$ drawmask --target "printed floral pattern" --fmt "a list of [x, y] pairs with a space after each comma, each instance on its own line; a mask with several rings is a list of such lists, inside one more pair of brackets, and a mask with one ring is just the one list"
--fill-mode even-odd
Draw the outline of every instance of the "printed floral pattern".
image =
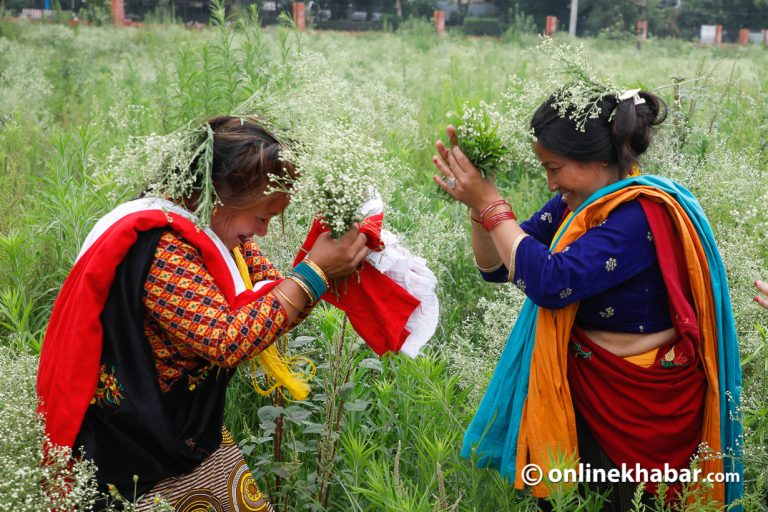
[[100, 369], [99, 380], [94, 396], [91, 401], [91, 404], [95, 404], [101, 407], [118, 406], [124, 397], [122, 387], [119, 383], [115, 375], [116, 368], [112, 365], [110, 373], [107, 370], [106, 364], [102, 364]]
[[663, 368], [667, 368], [684, 367], [688, 365], [688, 358], [683, 354], [676, 354], [674, 346], [661, 358], [661, 365]]
[[601, 317], [606, 318], [610, 318], [614, 315], [615, 311], [613, 307], [606, 307], [604, 310], [599, 313]]
[[578, 358], [585, 360], [591, 360], [592, 355], [592, 351], [585, 351], [582, 346], [578, 343], [571, 343], [571, 347], [574, 352]]
[[189, 391], [194, 391], [199, 383], [206, 379], [214, 366], [215, 365], [211, 363], [197, 370], [193, 371], [188, 374], [188, 387]]

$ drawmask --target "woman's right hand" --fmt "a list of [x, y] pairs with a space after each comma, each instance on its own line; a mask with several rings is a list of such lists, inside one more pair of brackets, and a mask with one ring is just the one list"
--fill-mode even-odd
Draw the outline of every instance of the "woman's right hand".
[[321, 268], [329, 280], [335, 279], [346, 276], [354, 272], [370, 251], [366, 245], [366, 236], [359, 231], [359, 227], [356, 223], [350, 230], [337, 240], [332, 238], [330, 232], [321, 233], [306, 257]]

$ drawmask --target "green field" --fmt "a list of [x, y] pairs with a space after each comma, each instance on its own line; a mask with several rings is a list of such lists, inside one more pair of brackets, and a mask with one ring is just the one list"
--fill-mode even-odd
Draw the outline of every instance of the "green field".
[[[472, 417], [524, 297], [515, 288], [484, 283], [473, 267], [466, 210], [439, 197], [431, 178], [434, 139], [443, 136], [448, 114], [470, 99], [481, 99], [520, 112], [529, 106], [515, 102], [529, 87], [544, 91], [558, 82], [548, 75], [547, 56], [534, 51], [536, 36], [507, 34], [503, 39], [472, 38], [451, 34], [439, 39], [427, 23], [412, 23], [395, 33], [297, 33], [287, 28], [261, 29], [247, 22], [190, 32], [179, 25], [147, 25], [139, 29], [0, 22], [0, 475], [0, 510], [45, 510], [56, 500], [39, 487], [40, 429], [33, 412], [36, 359], [54, 298], [91, 226], [103, 213], [139, 192], [119, 175], [114, 156], [131, 147], [131, 136], [169, 133], [187, 122], [229, 112], [255, 93], [258, 105], [289, 97], [297, 119], [334, 119], [380, 145], [388, 175], [378, 177], [387, 206], [385, 222], [414, 254], [425, 258], [438, 279], [441, 314], [438, 329], [424, 357], [412, 360], [399, 356], [375, 357], [334, 310], [321, 310], [280, 343], [317, 361], [318, 369], [310, 400], [295, 403], [254, 393], [244, 367], [230, 387], [226, 422], [277, 510], [398, 511], [470, 511], [525, 510], [535, 506], [527, 494], [513, 491], [495, 470], [476, 469], [459, 455], [463, 432]], [[657, 89], [670, 107], [670, 115], [643, 163], [643, 171], [671, 177], [688, 187], [701, 202], [711, 222], [726, 266], [741, 345], [744, 379], [742, 416], [745, 427], [746, 510], [768, 510], [768, 342], [764, 328], [768, 313], [754, 303], [753, 279], [768, 276], [768, 82], [767, 49], [701, 47], [674, 40], [650, 40], [640, 52], [632, 40], [582, 40], [591, 66], [629, 88]], [[543, 172], [531, 163], [532, 150], [521, 144], [514, 173], [499, 184], [521, 218], [534, 213], [548, 197]], [[287, 269], [309, 226], [308, 205], [294, 204], [261, 245], [281, 269]], [[595, 510], [594, 501], [561, 489], [555, 493], [559, 510]], [[687, 510], [715, 510], [703, 500]], [[83, 503], [91, 499], [87, 488], [77, 496]]]

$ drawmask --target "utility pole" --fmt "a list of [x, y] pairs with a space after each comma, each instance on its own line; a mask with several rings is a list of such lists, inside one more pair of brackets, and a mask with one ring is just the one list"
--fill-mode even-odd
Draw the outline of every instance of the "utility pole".
[[575, 38], [576, 36], [577, 12], [578, 12], [578, 0], [571, 0], [571, 5], [569, 27], [569, 33], [570, 37]]

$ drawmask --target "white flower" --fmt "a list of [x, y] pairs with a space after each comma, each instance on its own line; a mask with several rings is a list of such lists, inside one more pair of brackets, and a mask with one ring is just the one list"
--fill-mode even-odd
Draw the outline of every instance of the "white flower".
[[614, 314], [615, 311], [613, 307], [606, 307], [604, 310], [599, 313], [601, 317], [606, 318], [611, 318]]

